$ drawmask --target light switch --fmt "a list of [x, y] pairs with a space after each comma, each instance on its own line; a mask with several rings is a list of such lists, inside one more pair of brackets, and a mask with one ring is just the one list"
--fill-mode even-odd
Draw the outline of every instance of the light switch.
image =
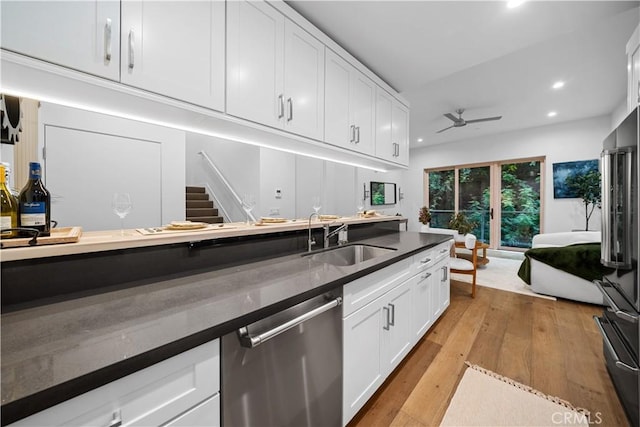
[[280, 188], [276, 188], [275, 191], [275, 198], [277, 199], [281, 199], [282, 197], [282, 190]]

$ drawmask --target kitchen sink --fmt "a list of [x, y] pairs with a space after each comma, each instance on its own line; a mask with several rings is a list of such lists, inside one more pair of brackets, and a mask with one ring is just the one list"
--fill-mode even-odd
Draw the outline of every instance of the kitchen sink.
[[340, 246], [318, 252], [305, 254], [302, 256], [308, 256], [314, 261], [326, 263], [338, 266], [351, 266], [395, 251], [396, 249], [360, 244], [349, 244], [351, 245]]

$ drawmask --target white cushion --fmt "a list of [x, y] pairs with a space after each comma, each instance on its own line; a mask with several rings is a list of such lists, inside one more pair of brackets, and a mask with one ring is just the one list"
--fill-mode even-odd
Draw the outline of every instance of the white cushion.
[[450, 260], [450, 269], [454, 270], [473, 271], [474, 267], [472, 262], [465, 259], [451, 257]]
[[532, 248], [551, 247], [567, 246], [573, 244], [582, 243], [601, 242], [601, 231], [580, 231], [578, 232], [568, 232], [548, 233], [538, 234], [533, 237], [532, 242]]

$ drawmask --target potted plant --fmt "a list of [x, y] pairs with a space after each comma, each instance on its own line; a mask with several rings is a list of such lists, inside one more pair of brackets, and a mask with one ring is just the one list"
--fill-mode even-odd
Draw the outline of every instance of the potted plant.
[[451, 229], [457, 230], [459, 237], [454, 235], [454, 239], [460, 241], [464, 240], [464, 236], [472, 230], [475, 226], [475, 224], [469, 221], [466, 217], [464, 213], [460, 212], [452, 216], [452, 217], [448, 224], [448, 228]]
[[419, 216], [418, 218], [419, 222], [423, 224], [423, 229], [428, 229], [431, 219], [431, 214], [429, 210], [426, 206], [424, 206], [420, 208], [419, 212]]
[[567, 177], [566, 182], [567, 187], [574, 191], [575, 195], [583, 201], [585, 212], [585, 231], [588, 231], [588, 226], [590, 218], [596, 207], [601, 208], [601, 176], [599, 171], [592, 170], [583, 174], [574, 174]]

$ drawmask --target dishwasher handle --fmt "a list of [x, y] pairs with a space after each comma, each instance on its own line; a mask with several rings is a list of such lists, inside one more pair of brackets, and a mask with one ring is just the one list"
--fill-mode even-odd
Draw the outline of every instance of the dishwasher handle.
[[254, 336], [250, 335], [246, 326], [241, 328], [237, 331], [241, 346], [248, 348], [253, 348], [302, 323], [342, 304], [342, 297], [337, 297], [329, 302], [288, 321], [260, 334]]

